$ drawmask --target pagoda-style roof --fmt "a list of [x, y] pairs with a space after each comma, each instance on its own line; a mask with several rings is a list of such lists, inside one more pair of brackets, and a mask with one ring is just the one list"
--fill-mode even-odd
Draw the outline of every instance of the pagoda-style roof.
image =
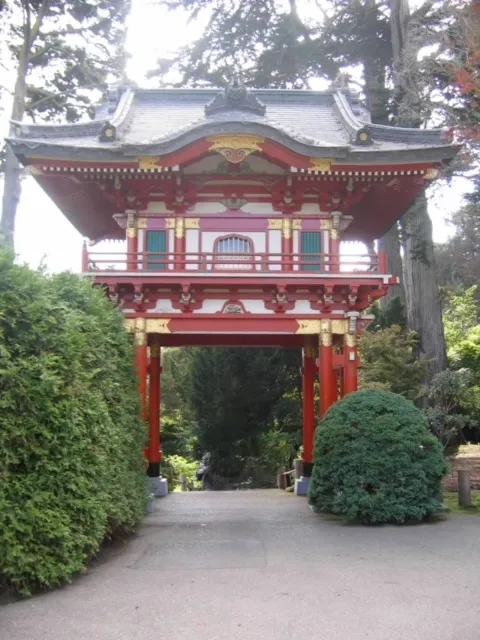
[[254, 134], [269, 139], [298, 154], [352, 163], [377, 163], [440, 162], [453, 157], [456, 151], [441, 130], [410, 129], [372, 124], [368, 113], [356, 96], [345, 90], [312, 91], [264, 89], [247, 91], [242, 85], [231, 86], [225, 90], [205, 89], [145, 89], [121, 87], [110, 92], [108, 102], [99, 107], [93, 121], [75, 124], [38, 124], [14, 123], [10, 144], [21, 161], [28, 164], [31, 157], [39, 157], [87, 162], [114, 162], [131, 161], [139, 156], [164, 156], [211, 135], [235, 133]]
[[[14, 123], [8, 142], [21, 163], [31, 166], [31, 172], [41, 186], [80, 232], [91, 239], [124, 238], [124, 230], [118, 226], [115, 215], [133, 209], [144, 212], [152, 201], [163, 202], [169, 211], [175, 211], [179, 201], [190, 211], [195, 203], [229, 196], [229, 186], [235, 184], [236, 197], [246, 197], [247, 207], [257, 197], [278, 206], [280, 201], [299, 212], [302, 202], [315, 202], [328, 212], [335, 205], [354, 218], [344, 239], [379, 238], [405, 212], [428, 181], [438, 176], [443, 164], [453, 158], [458, 150], [440, 130], [410, 129], [372, 124], [368, 112], [356, 96], [347, 90], [335, 88], [327, 91], [249, 90], [236, 82], [224, 89], [146, 89], [119, 87], [109, 92], [108, 101], [99, 107], [92, 121], [74, 124], [46, 124]], [[242, 185], [242, 174], [250, 172], [249, 186]]]

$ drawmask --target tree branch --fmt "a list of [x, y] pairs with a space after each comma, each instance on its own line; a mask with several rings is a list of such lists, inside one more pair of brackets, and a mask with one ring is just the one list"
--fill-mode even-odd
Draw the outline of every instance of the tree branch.
[[[29, 46], [28, 50], [30, 50], [39, 32], [42, 25], [43, 21], [50, 6], [50, 0], [43, 0], [41, 5], [38, 11], [36, 19], [30, 33]], [[28, 0], [27, 1], [28, 6]]]
[[422, 23], [424, 19], [428, 13], [433, 7], [435, 3], [435, 0], [427, 0], [423, 4], [416, 9], [410, 16], [410, 20], [417, 22]]

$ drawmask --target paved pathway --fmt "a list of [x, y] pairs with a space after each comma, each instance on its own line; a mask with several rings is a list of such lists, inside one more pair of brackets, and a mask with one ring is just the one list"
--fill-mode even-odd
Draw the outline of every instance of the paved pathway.
[[0, 638], [8, 640], [262, 640], [480, 640], [480, 519], [473, 516], [454, 516], [442, 523], [405, 527], [352, 527], [313, 515], [303, 499], [275, 491], [244, 492], [176, 494], [157, 502], [157, 511], [149, 517], [137, 538], [119, 549], [111, 550], [84, 576], [56, 592], [0, 607]]

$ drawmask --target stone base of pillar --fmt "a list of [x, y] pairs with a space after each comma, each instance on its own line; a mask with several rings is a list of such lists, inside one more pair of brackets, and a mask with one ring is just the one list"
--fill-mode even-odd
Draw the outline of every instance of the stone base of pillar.
[[294, 493], [298, 496], [307, 496], [310, 484], [311, 478], [303, 476], [299, 479], [296, 479], [295, 482]]
[[148, 487], [149, 493], [152, 493], [156, 497], [166, 497], [168, 494], [168, 486], [167, 479], [160, 476], [156, 477], [148, 477]]

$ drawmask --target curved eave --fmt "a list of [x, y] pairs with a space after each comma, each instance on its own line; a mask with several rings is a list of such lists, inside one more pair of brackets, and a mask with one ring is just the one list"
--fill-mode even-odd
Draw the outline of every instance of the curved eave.
[[256, 135], [272, 141], [301, 156], [309, 158], [327, 158], [335, 161], [357, 163], [387, 163], [432, 161], [437, 162], [453, 158], [458, 151], [459, 146], [450, 144], [432, 145], [399, 145], [393, 148], [385, 148], [383, 143], [374, 140], [372, 145], [364, 147], [353, 145], [334, 146], [296, 139], [286, 133], [266, 124], [253, 122], [230, 121], [228, 122], [207, 122], [167, 139], [146, 141], [141, 144], [101, 143], [75, 145], [75, 140], [69, 141], [55, 142], [39, 139], [7, 138], [7, 140], [17, 156], [24, 164], [28, 164], [28, 159], [38, 157], [85, 162], [122, 162], [134, 161], [140, 156], [170, 156], [176, 152], [210, 136], [221, 134], [245, 134]]

